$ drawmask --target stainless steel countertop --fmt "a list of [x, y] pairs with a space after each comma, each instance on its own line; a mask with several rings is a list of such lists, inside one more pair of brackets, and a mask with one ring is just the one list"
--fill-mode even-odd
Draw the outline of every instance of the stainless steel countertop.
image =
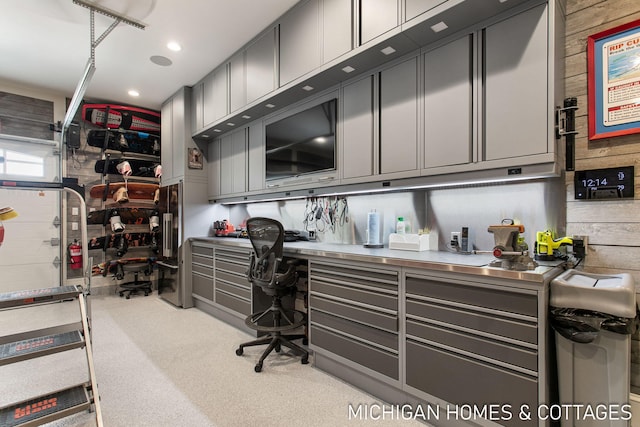
[[[559, 261], [547, 262], [538, 262], [539, 266], [532, 270], [519, 271], [487, 266], [495, 258], [489, 254], [461, 254], [443, 251], [424, 251], [420, 252], [385, 248], [367, 248], [362, 245], [339, 244], [314, 241], [284, 242], [285, 254], [292, 256], [332, 258], [350, 261], [377, 263], [393, 266], [460, 273], [538, 283], [543, 284], [549, 277], [553, 277], [561, 272], [563, 263]], [[251, 248], [250, 240], [241, 238], [217, 237], [195, 237], [188, 240], [235, 247]]]

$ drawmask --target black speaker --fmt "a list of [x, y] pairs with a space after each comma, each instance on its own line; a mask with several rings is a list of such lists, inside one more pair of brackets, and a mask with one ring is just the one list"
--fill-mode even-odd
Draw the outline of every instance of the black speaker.
[[66, 133], [66, 143], [68, 148], [76, 149], [80, 147], [80, 126], [76, 123], [72, 122], [69, 126]]

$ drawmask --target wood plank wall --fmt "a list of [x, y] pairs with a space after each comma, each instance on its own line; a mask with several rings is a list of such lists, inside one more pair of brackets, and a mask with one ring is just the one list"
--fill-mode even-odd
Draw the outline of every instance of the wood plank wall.
[[54, 109], [53, 102], [14, 94], [0, 91], [0, 133], [4, 134], [49, 140], [54, 140], [54, 133], [50, 130], [49, 125], [53, 123], [53, 113]]
[[585, 270], [596, 273], [625, 272], [632, 274], [638, 287], [640, 287], [640, 134], [588, 142], [587, 67], [587, 36], [633, 21], [640, 19], [640, 3], [636, 0], [568, 0], [566, 20], [565, 73], [566, 97], [577, 97], [579, 109], [576, 114], [576, 170], [605, 168], [619, 166], [635, 166], [635, 199], [614, 201], [576, 201], [574, 197], [573, 172], [566, 173], [567, 203], [567, 233], [588, 235], [589, 248], [585, 262]]
[[[596, 273], [609, 273], [628, 272], [634, 277], [636, 289], [640, 289], [640, 134], [588, 142], [587, 65], [587, 36], [636, 20], [640, 19], [640, 2], [636, 0], [568, 0], [566, 20], [565, 73], [566, 97], [577, 97], [579, 109], [576, 114], [576, 128], [579, 133], [576, 137], [576, 170], [593, 169], [633, 165], [635, 169], [635, 198], [631, 200], [609, 201], [575, 201], [574, 196], [573, 173], [568, 172], [566, 176], [567, 200], [567, 233], [588, 235], [589, 247], [584, 266], [585, 271]], [[640, 338], [637, 333], [633, 335], [632, 345], [631, 384], [633, 392], [640, 393]]]

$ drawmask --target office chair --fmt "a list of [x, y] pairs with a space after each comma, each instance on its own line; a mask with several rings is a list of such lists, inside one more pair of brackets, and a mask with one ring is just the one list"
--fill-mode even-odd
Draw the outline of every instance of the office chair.
[[265, 310], [251, 314], [244, 320], [247, 326], [258, 331], [267, 333], [266, 335], [255, 340], [241, 344], [236, 351], [237, 356], [242, 356], [244, 347], [268, 344], [259, 361], [255, 366], [255, 372], [260, 372], [265, 358], [274, 350], [279, 353], [281, 346], [287, 347], [302, 357], [301, 364], [308, 364], [309, 352], [291, 341], [298, 339], [303, 339], [303, 344], [307, 342], [306, 334], [284, 335], [284, 331], [292, 330], [300, 327], [306, 323], [306, 314], [297, 310], [284, 310], [282, 304], [282, 298], [289, 295], [295, 295], [298, 276], [295, 263], [292, 259], [283, 266], [283, 246], [285, 233], [282, 224], [276, 220], [268, 218], [255, 217], [247, 220], [246, 229], [253, 248], [250, 257], [250, 265], [247, 275], [249, 282], [261, 288], [267, 295], [272, 297], [271, 306]]
[[152, 291], [152, 282], [149, 280], [139, 280], [139, 274], [142, 273], [147, 276], [151, 275], [153, 271], [153, 265], [150, 261], [146, 263], [118, 264], [115, 278], [119, 280], [123, 279], [126, 272], [133, 272], [134, 276], [134, 280], [129, 282], [123, 283], [118, 285], [117, 291], [120, 297], [125, 297], [126, 299], [130, 299], [131, 295], [135, 295], [140, 291], [144, 293], [144, 296], [148, 296]]

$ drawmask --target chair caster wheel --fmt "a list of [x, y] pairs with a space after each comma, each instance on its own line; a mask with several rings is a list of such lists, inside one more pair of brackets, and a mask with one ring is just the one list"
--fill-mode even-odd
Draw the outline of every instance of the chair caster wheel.
[[144, 296], [148, 296], [150, 294], [148, 292], [144, 292]]
[[308, 364], [309, 362], [307, 357], [305, 357], [301, 359], [301, 364]]
[[275, 352], [280, 353], [281, 351], [281, 347], [282, 346], [278, 345], [274, 348]]
[[119, 294], [120, 297], [123, 297], [124, 295], [123, 291], [122, 293], [121, 291]]
[[130, 299], [131, 295], [129, 294], [128, 296], [127, 294], [125, 298], [127, 299]]
[[235, 352], [237, 356], [242, 356], [243, 354], [243, 349], [241, 348], [237, 348]]
[[258, 364], [254, 367], [254, 371], [257, 373], [261, 372], [262, 368], [262, 364]]

